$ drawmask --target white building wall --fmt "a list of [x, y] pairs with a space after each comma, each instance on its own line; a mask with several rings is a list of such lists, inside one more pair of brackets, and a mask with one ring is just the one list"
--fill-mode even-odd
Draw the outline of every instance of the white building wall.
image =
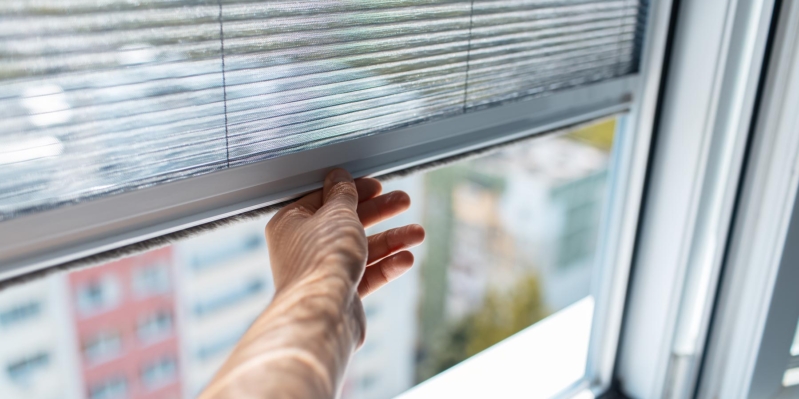
[[[356, 354], [348, 370], [342, 395], [342, 399], [380, 399], [393, 397], [414, 386], [416, 333], [418, 328], [417, 310], [419, 293], [419, 280], [418, 263], [424, 256], [424, 244], [412, 250], [417, 263], [413, 268], [404, 275], [371, 295], [364, 300], [364, 305], [367, 316], [367, 331], [364, 345]], [[411, 223], [420, 223], [422, 218], [422, 204], [412, 203], [411, 208], [403, 214], [369, 229], [366, 234], [372, 234]], [[396, 190], [406, 191], [412, 198], [423, 198], [423, 175], [416, 174], [384, 184], [384, 193]]]
[[[267, 219], [263, 219], [230, 226], [175, 244], [175, 270], [178, 275], [177, 300], [179, 331], [181, 338], [181, 360], [184, 385], [184, 398], [193, 398], [200, 392], [228, 356], [238, 338], [269, 303], [274, 291], [268, 257], [263, 234]], [[263, 287], [259, 292], [249, 294], [213, 311], [199, 314], [195, 310], [197, 305], [221, 298], [255, 281], [262, 281]], [[201, 270], [192, 267], [195, 257], [205, 258], [210, 263]], [[257, 247], [241, 248], [241, 244], [256, 238], [261, 241]]]
[[[22, 317], [13, 322], [6, 318], [4, 323], [0, 317], [0, 398], [49, 399], [69, 399], [82, 397], [83, 390], [76, 344], [71, 317], [72, 313], [67, 301], [66, 286], [63, 275], [54, 275], [42, 280], [27, 282], [23, 285], [11, 287], [0, 292], [0, 314], [6, 314], [11, 310], [27, 304], [36, 304], [38, 310], [26, 317]], [[41, 360], [32, 362], [24, 371], [12, 373], [10, 366], [24, 359], [36, 359]]]

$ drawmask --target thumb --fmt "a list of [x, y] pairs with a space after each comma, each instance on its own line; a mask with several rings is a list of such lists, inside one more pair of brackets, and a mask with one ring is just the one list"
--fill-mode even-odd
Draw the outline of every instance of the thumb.
[[357, 189], [352, 177], [345, 169], [337, 168], [328, 173], [324, 182], [323, 189], [323, 207], [338, 207], [340, 206], [355, 212], [358, 204], [358, 198]]

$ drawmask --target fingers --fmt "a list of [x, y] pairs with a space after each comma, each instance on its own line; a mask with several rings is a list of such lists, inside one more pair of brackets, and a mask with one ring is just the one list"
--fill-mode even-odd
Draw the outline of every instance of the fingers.
[[382, 193], [382, 184], [377, 180], [373, 178], [361, 178], [356, 180], [355, 181], [359, 203], [369, 200], [376, 197]]
[[343, 208], [355, 212], [358, 202], [358, 193], [352, 177], [345, 169], [337, 168], [330, 172], [325, 179], [322, 192], [322, 202], [324, 207], [337, 208]]
[[367, 267], [361, 280], [358, 286], [359, 297], [363, 298], [370, 294], [389, 282], [399, 277], [412, 267], [414, 260], [412, 253], [405, 251], [401, 251], [380, 261], [372, 266]]
[[[281, 224], [295, 218], [303, 219], [311, 216], [317, 212], [322, 205], [323, 190], [316, 190], [302, 197], [296, 201], [284, 207], [272, 217], [267, 225], [267, 231], [274, 230]], [[382, 193], [382, 185], [378, 180], [371, 178], [362, 178], [355, 181], [355, 186], [359, 201], [368, 201], [376, 197]]]
[[420, 244], [424, 241], [425, 233], [422, 226], [415, 224], [410, 225], [388, 230], [384, 232], [367, 237], [368, 243], [368, 256], [366, 264], [369, 265], [381, 259], [400, 251], [405, 250]]
[[360, 203], [357, 210], [359, 218], [364, 227], [369, 227], [403, 212], [410, 207], [411, 201], [407, 193], [400, 191], [395, 191]]
[[[355, 184], [358, 196], [359, 202], [367, 201], [373, 199], [382, 193], [382, 185], [378, 180], [371, 178], [363, 178], [355, 180]], [[292, 207], [304, 209], [310, 215], [314, 214], [322, 205], [322, 190], [317, 190], [302, 197], [294, 203], [287, 206], [286, 208]]]
[[322, 205], [322, 194], [321, 190], [317, 190], [302, 197], [295, 202], [283, 208], [284, 209], [293, 207], [302, 209], [306, 211], [310, 215], [316, 212]]

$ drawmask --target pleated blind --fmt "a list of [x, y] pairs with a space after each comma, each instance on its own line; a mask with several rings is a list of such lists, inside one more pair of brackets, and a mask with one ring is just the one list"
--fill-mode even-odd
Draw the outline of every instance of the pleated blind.
[[433, 119], [442, 118], [509, 101], [635, 73], [646, 4], [637, 0], [485, 0], [463, 1], [429, 0], [330, 0], [296, 1], [164, 0], [4, 0], [0, 6], [0, 220], [69, 203], [218, 170]]

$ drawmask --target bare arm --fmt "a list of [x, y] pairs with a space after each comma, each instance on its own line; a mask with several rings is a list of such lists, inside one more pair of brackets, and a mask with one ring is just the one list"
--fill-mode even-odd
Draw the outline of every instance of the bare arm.
[[337, 397], [347, 363], [365, 338], [365, 320], [361, 299], [412, 267], [413, 257], [406, 249], [419, 244], [424, 239], [424, 230], [419, 225], [408, 225], [366, 238], [364, 228], [401, 213], [409, 207], [410, 199], [403, 191], [380, 195], [382, 188], [375, 179], [362, 179], [354, 182], [346, 171], [339, 169], [330, 173], [325, 181], [323, 190], [312, 193], [279, 211], [267, 225], [266, 232], [276, 290], [272, 303], [256, 320], [239, 342], [231, 355], [200, 397], [204, 399], [229, 398], [332, 398]]

